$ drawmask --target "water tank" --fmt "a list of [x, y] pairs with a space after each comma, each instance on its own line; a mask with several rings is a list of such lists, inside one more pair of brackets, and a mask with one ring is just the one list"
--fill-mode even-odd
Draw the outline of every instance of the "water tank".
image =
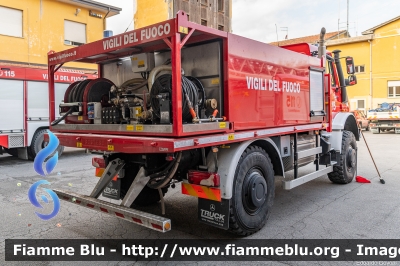
[[104, 30], [103, 33], [103, 38], [106, 38], [114, 36], [113, 35], [113, 31], [111, 30]]

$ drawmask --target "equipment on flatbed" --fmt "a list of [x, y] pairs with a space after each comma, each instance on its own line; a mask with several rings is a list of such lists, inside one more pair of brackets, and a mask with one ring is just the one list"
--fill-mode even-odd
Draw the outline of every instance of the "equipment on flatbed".
[[[273, 204], [275, 177], [283, 176], [283, 188], [288, 190], [326, 174], [333, 183], [347, 184], [356, 176], [358, 130], [356, 120], [347, 105], [346, 86], [356, 84], [352, 57], [346, 57], [346, 68], [350, 78], [344, 79], [340, 61], [340, 51], [325, 54], [324, 39], [325, 28], [321, 32], [320, 49], [313, 45], [303, 44], [277, 47], [189, 22], [185, 13], [181, 11], [173, 19], [58, 53], [49, 55], [49, 73], [54, 75], [58, 66], [71, 61], [99, 64], [100, 77], [89, 82], [72, 84], [65, 94], [66, 102], [59, 107], [65, 118], [65, 124], [53, 124], [51, 129], [63, 145], [84, 148], [102, 156], [92, 158], [99, 181], [89, 197], [56, 190], [61, 199], [70, 200], [74, 198], [85, 206], [164, 232], [170, 230], [172, 224], [164, 218], [133, 210], [129, 212], [127, 208], [160, 202], [164, 213], [164, 193], [181, 181], [182, 194], [198, 197], [198, 217], [200, 221], [242, 235], [249, 235], [261, 229], [267, 220]], [[298, 168], [311, 163], [315, 164], [315, 170], [301, 177]], [[99, 195], [122, 200], [120, 206], [96, 199]], [[50, 74], [50, 99], [54, 98], [54, 80]], [[293, 170], [293, 179], [284, 174]], [[50, 108], [52, 122], [56, 116]]]

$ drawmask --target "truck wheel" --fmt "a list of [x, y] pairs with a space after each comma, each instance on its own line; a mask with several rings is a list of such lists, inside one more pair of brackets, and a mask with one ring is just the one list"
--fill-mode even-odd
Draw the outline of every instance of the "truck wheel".
[[[154, 204], [160, 201], [160, 198], [158, 190], [149, 188], [150, 187], [145, 186], [133, 203], [130, 207], [132, 208], [136, 206], [142, 206], [142, 207]], [[128, 191], [130, 189], [129, 188], [133, 181], [136, 176], [136, 175], [139, 170], [139, 166], [138, 165], [134, 165], [132, 166], [126, 166], [125, 169], [125, 174], [124, 178], [121, 179], [121, 187], [120, 196], [122, 200]], [[165, 195], [168, 189], [169, 188], [164, 188], [162, 189], [163, 195]]]
[[356, 175], [357, 163], [357, 146], [355, 137], [353, 133], [347, 130], [343, 131], [342, 141], [341, 152], [338, 163], [342, 166], [333, 166], [333, 172], [328, 174], [329, 179], [334, 183], [341, 184], [346, 184], [351, 182]]
[[372, 128], [371, 130], [372, 134], [379, 134], [380, 132], [380, 128]]
[[[37, 131], [36, 131], [32, 139], [31, 145], [28, 148], [28, 156], [30, 160], [34, 160], [34, 159], [39, 152], [41, 150], [45, 147], [46, 147], [48, 143], [44, 141], [44, 134], [48, 132], [47, 131], [46, 129], [41, 129]], [[59, 158], [60, 157], [64, 149], [64, 146], [59, 145], [57, 149], [58, 153]]]
[[275, 188], [273, 167], [270, 159], [267, 153], [261, 147], [255, 146], [249, 146], [242, 155], [239, 161], [234, 178], [233, 193], [230, 209], [230, 219], [229, 230], [236, 234], [244, 236], [252, 234], [260, 230], [264, 225], [268, 219], [273, 204]]

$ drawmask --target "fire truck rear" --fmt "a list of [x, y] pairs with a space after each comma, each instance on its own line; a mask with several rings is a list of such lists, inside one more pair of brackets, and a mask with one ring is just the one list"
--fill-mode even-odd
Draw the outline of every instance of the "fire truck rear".
[[[355, 76], [344, 79], [338, 50], [326, 54], [323, 44], [323, 31], [319, 48], [306, 44], [283, 47], [277, 47], [189, 22], [185, 13], [180, 11], [174, 19], [60, 52], [49, 55], [49, 93], [51, 101], [51, 129], [64, 146], [85, 148], [98, 155], [92, 162], [100, 179], [89, 196], [55, 189], [60, 198], [81, 206], [97, 210], [164, 233], [171, 229], [171, 220], [165, 217], [164, 196], [168, 189], [179, 183], [183, 194], [198, 197], [198, 221], [242, 235], [249, 235], [261, 229], [267, 221], [273, 204], [276, 177], [283, 178], [283, 189], [289, 190], [326, 174], [333, 183], [347, 184], [356, 176], [358, 131], [355, 117], [348, 111], [346, 86], [356, 83]], [[61, 119], [55, 120], [54, 105], [54, 74], [61, 65], [71, 61], [99, 64], [100, 78], [72, 84], [65, 93], [64, 103], [60, 105]], [[134, 208], [161, 202], [162, 216], [142, 212]], [[309, 164], [316, 165], [311, 173], [301, 176], [298, 169]], [[100, 195], [122, 201], [119, 205], [99, 200]], [[346, 57], [346, 64], [349, 74], [353, 74], [352, 57]], [[293, 178], [286, 176], [291, 170]], [[63, 118], [66, 123], [58, 124]]]

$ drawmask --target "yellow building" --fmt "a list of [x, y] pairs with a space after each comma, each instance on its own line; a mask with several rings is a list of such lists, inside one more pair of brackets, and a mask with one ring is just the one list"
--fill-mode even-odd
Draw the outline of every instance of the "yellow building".
[[356, 67], [356, 72], [358, 84], [347, 89], [351, 107], [354, 111], [354, 109], [366, 110], [378, 108], [383, 102], [392, 103], [400, 103], [400, 16], [383, 23], [363, 32], [363, 36], [327, 41], [327, 49], [331, 51], [338, 49], [342, 51], [341, 56], [353, 56]]
[[[47, 63], [47, 54], [50, 50], [59, 51], [71, 48], [81, 44], [95, 41], [101, 39], [106, 26], [105, 19], [118, 14], [123, 9], [90, 0], [0, 0], [0, 63], [20, 63], [35, 66], [45, 66]], [[80, 68], [85, 68], [94, 69], [94, 65], [76, 63], [72, 63], [65, 66]]]
[[134, 25], [136, 29], [160, 22], [173, 18], [178, 11], [181, 10], [185, 11], [189, 16], [189, 21], [213, 28], [229, 32], [231, 32], [232, 4], [232, 0], [199, 0], [195, 1], [181, 0], [136, 0], [136, 12], [134, 16]]

